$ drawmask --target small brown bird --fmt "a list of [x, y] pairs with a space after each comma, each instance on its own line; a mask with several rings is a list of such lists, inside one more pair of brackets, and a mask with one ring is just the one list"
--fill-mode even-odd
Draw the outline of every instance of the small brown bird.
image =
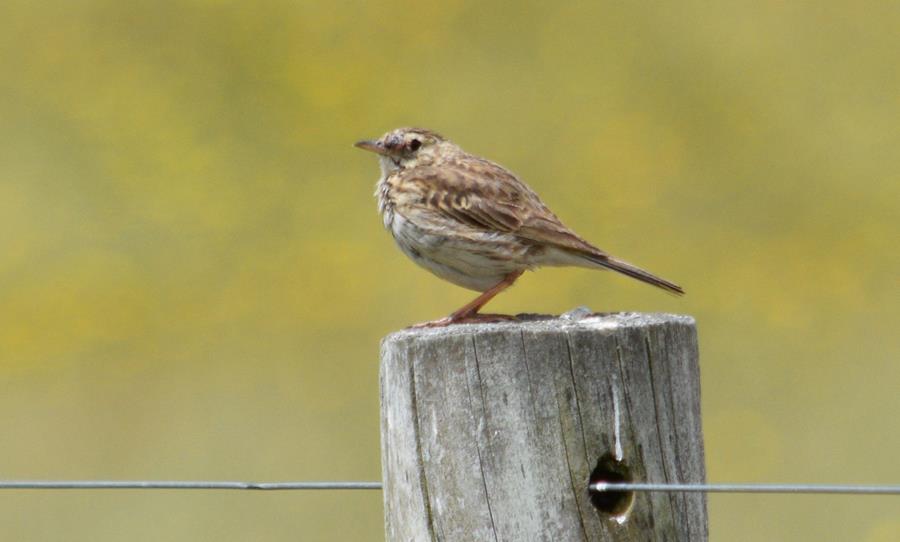
[[380, 139], [359, 141], [354, 146], [379, 154], [381, 173], [375, 192], [385, 228], [389, 230], [402, 251], [414, 261], [437, 276], [457, 285], [484, 293], [447, 317], [418, 326], [433, 327], [465, 322], [492, 321], [511, 318], [507, 316], [479, 314], [479, 310], [496, 295], [513, 284], [524, 271], [542, 266], [575, 266], [613, 270], [676, 294], [684, 293], [681, 287], [610, 255], [590, 244], [564, 225], [526, 184], [500, 165], [470, 154], [433, 131], [416, 128], [400, 128], [384, 134]]

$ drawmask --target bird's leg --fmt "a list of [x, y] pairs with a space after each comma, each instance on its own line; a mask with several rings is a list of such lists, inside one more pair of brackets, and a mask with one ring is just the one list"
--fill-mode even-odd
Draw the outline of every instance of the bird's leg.
[[[517, 271], [507, 275], [498, 283], [461, 308], [451, 314], [448, 318], [453, 322], [458, 322], [476, 318], [480, 309], [497, 295], [512, 285], [523, 273], [523, 271]], [[496, 315], [483, 315], [483, 316], [496, 318]]]
[[487, 290], [470, 302], [447, 317], [441, 319], [411, 326], [415, 328], [422, 327], [441, 327], [456, 323], [473, 322], [486, 322], [502, 320], [514, 319], [514, 317], [504, 315], [492, 314], [478, 314], [478, 311], [486, 304], [497, 295], [509, 287], [522, 275], [524, 271], [516, 271], [507, 275], [499, 282]]

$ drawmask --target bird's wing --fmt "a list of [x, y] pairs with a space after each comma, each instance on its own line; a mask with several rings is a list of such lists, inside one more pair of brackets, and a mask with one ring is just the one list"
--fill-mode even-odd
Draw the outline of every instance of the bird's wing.
[[615, 258], [584, 240], [563, 224], [546, 206], [531, 189], [502, 167], [485, 160], [470, 157], [463, 161], [459, 161], [437, 167], [425, 166], [401, 171], [398, 185], [406, 187], [401, 199], [414, 208], [438, 214], [445, 220], [451, 220], [477, 231], [511, 233], [526, 242], [539, 246], [554, 247], [574, 254], [597, 266], [608, 268], [676, 294], [683, 294], [681, 287], [633, 265]]
[[565, 226], [546, 206], [532, 190], [502, 166], [476, 157], [467, 157], [438, 167], [427, 166], [401, 170], [398, 174], [403, 176], [399, 185], [414, 186], [419, 199], [418, 204], [423, 205], [447, 218], [476, 229], [485, 231], [510, 233], [531, 242], [600, 255], [604, 253], [581, 238]]

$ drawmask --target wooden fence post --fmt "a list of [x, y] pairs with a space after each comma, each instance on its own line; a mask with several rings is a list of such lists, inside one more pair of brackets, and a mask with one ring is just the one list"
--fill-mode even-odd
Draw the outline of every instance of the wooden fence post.
[[506, 323], [467, 325], [399, 331], [383, 340], [380, 366], [382, 463], [387, 541], [529, 541], [668, 540], [703, 541], [707, 539], [706, 499], [704, 493], [591, 493], [587, 486], [594, 481], [628, 481], [704, 483], [705, 477], [700, 411], [698, 356], [695, 323], [691, 317], [662, 314], [570, 315]]

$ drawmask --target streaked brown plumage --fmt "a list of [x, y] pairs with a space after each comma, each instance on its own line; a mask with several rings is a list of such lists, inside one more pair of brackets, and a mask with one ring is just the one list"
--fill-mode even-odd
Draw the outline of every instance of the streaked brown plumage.
[[443, 279], [484, 294], [446, 318], [422, 325], [434, 326], [462, 322], [504, 318], [497, 315], [480, 315], [477, 311], [494, 296], [512, 284], [524, 271], [542, 266], [574, 266], [611, 269], [676, 294], [684, 293], [679, 286], [628, 263], [615, 258], [590, 244], [564, 225], [528, 186], [500, 165], [467, 153], [435, 132], [416, 128], [402, 128], [389, 132], [377, 140], [360, 141], [355, 146], [379, 154], [382, 175], [376, 187], [376, 196], [385, 227], [392, 233], [401, 250], [417, 263]]

